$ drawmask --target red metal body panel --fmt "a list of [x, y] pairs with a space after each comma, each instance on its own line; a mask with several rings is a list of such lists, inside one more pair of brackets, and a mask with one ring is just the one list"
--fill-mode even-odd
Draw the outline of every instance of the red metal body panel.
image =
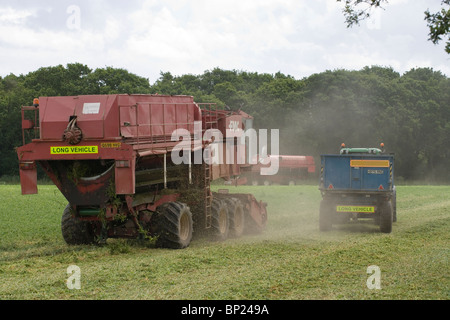
[[[227, 138], [232, 142], [244, 132], [243, 118], [252, 118], [243, 112], [233, 112], [222, 110], [200, 109], [191, 96], [141, 95], [102, 95], [55, 97], [41, 97], [39, 108], [39, 126], [34, 127], [40, 129], [39, 139], [35, 139], [30, 143], [18, 148], [18, 156], [21, 163], [40, 161], [63, 160], [121, 160], [128, 161], [126, 166], [115, 166], [116, 194], [133, 194], [135, 190], [134, 174], [137, 157], [169, 153], [180, 142], [170, 140], [175, 129], [185, 129], [193, 138], [194, 132], [194, 122], [202, 122], [202, 134], [208, 129], [217, 129], [221, 132], [223, 140], [223, 156], [219, 163], [215, 163], [211, 171], [211, 180], [240, 174], [240, 164], [244, 159], [237, 159], [237, 147], [233, 146], [232, 159], [227, 159]], [[63, 140], [63, 134], [72, 118], [76, 118], [76, 124], [82, 133], [81, 143], [73, 145]], [[35, 180], [36, 170], [23, 171], [21, 168], [21, 174], [24, 178], [24, 193], [36, 193]], [[32, 121], [23, 120], [23, 129], [32, 129]]]
[[194, 130], [194, 121], [201, 121], [201, 111], [190, 96], [170, 96], [154, 95], [150, 96], [144, 95], [134, 95], [130, 96], [119, 96], [120, 122], [120, 132], [123, 137], [128, 138], [144, 139], [152, 138], [159, 141], [164, 137], [166, 141], [170, 141], [170, 137], [175, 129], [185, 129], [192, 133]]
[[36, 164], [33, 162], [27, 162], [25, 161], [20, 163], [20, 177], [22, 194], [33, 194], [37, 193], [37, 177]]
[[[115, 141], [96, 143], [85, 141], [76, 146], [70, 146], [63, 142], [34, 140], [33, 143], [28, 144], [17, 149], [19, 160], [21, 164], [43, 161], [86, 160], [104, 160], [129, 161], [129, 167], [125, 167], [115, 166], [115, 182], [117, 194], [134, 194], [134, 173], [135, 153], [132, 146]], [[37, 193], [37, 175], [35, 165], [34, 169], [24, 168], [22, 164], [20, 168], [22, 191], [23, 194], [30, 194]], [[84, 147], [92, 149], [95, 147], [94, 153], [87, 153], [77, 154], [69, 153], [75, 149], [83, 150]], [[58, 151], [58, 154], [52, 154], [52, 150]], [[57, 186], [61, 188], [57, 181], [53, 180]], [[70, 191], [65, 192], [62, 190], [63, 195]]]
[[[136, 156], [141, 153], [154, 154], [168, 153], [176, 145], [177, 141], [171, 141], [172, 132], [176, 129], [186, 129], [193, 135], [194, 129], [194, 121], [201, 121], [201, 111], [190, 96], [136, 95], [93, 95], [89, 96], [53, 97], [41, 97], [39, 107], [34, 110], [39, 112], [39, 126], [40, 132], [39, 139], [35, 139], [30, 143], [18, 148], [18, 156], [21, 163], [30, 163], [34, 165], [35, 161], [62, 160], [99, 160], [104, 159], [128, 161], [126, 166], [116, 166], [115, 173], [116, 190], [117, 194], [131, 194], [135, 193], [134, 175]], [[64, 132], [67, 128], [70, 120], [76, 117], [76, 124], [82, 132], [82, 142], [76, 145], [72, 145], [62, 140]], [[36, 193], [36, 169], [20, 169], [24, 194]], [[31, 129], [32, 121], [23, 120], [23, 129]]]
[[137, 95], [92, 95], [90, 96], [56, 97], [41, 97], [39, 105], [41, 130], [40, 139], [45, 140], [60, 140], [63, 132], [66, 128], [70, 117], [76, 116], [78, 125], [82, 131], [84, 139], [91, 139], [112, 138], [122, 136], [126, 138], [140, 138], [156, 136], [170, 136], [174, 130], [179, 128], [193, 131], [193, 121], [201, 121], [201, 111], [190, 96]]

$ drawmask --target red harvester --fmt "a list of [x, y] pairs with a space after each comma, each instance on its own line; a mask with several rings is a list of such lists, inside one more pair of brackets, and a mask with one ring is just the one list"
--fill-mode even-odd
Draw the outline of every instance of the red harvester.
[[[37, 194], [37, 162], [69, 202], [62, 216], [62, 234], [67, 244], [80, 244], [104, 241], [109, 237], [136, 238], [157, 236], [157, 245], [172, 248], [185, 248], [191, 241], [193, 232], [208, 231], [212, 237], [223, 240], [230, 235], [239, 236], [247, 231], [264, 229], [267, 219], [266, 204], [256, 200], [252, 194], [231, 194], [224, 192], [211, 192], [210, 182], [219, 178], [228, 178], [239, 175], [241, 168], [249, 166], [248, 162], [243, 161], [245, 145], [233, 144], [251, 122], [252, 117], [241, 111], [218, 110], [213, 104], [196, 104], [191, 96], [141, 95], [114, 94], [81, 96], [43, 97], [35, 100], [33, 106], [22, 107], [23, 146], [18, 148], [22, 194]], [[228, 154], [229, 148], [233, 148], [232, 157], [222, 162], [212, 161], [218, 151]], [[233, 135], [228, 137], [226, 131], [233, 128]], [[184, 161], [174, 161], [174, 156]]]

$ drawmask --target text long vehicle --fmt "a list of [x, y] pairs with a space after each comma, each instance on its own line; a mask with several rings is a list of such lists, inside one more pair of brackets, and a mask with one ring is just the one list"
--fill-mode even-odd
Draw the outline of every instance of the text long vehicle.
[[98, 146], [75, 146], [57, 147], [53, 146], [51, 147], [50, 148], [50, 153], [53, 154], [97, 154], [98, 152]]

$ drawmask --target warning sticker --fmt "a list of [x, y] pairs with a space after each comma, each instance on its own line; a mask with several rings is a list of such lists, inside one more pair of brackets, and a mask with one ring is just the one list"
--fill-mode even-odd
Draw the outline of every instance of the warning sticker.
[[100, 102], [95, 102], [97, 103], [85, 103], [83, 104], [83, 108], [82, 113], [85, 114], [98, 114], [100, 109]]
[[355, 212], [370, 213], [374, 213], [375, 211], [375, 207], [371, 206], [337, 206], [336, 208], [337, 212]]
[[50, 148], [50, 153], [53, 154], [97, 154], [98, 152], [98, 146], [53, 146], [51, 147]]
[[109, 142], [107, 143], [101, 143], [101, 148], [119, 148], [121, 147], [121, 143], [119, 142]]

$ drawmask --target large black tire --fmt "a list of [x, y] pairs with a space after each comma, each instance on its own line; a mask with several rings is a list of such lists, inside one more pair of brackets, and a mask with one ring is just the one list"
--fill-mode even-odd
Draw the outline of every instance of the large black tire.
[[62, 235], [66, 243], [70, 245], [74, 245], [91, 244], [96, 242], [96, 237], [89, 222], [81, 221], [78, 217], [73, 216], [72, 212], [72, 208], [69, 203], [64, 210], [61, 222]]
[[228, 208], [229, 220], [229, 232], [230, 236], [235, 237], [240, 237], [244, 233], [245, 225], [245, 217], [244, 208], [240, 200], [235, 198], [229, 198], [225, 200]]
[[192, 212], [191, 214], [190, 209], [186, 204], [179, 202], [168, 202], [159, 206], [155, 215], [152, 219], [154, 226], [155, 233], [158, 237], [156, 243], [157, 246], [167, 248], [180, 249], [188, 247], [192, 239], [193, 227]]
[[322, 231], [328, 231], [332, 229], [333, 213], [332, 203], [328, 200], [322, 199], [320, 203], [319, 220], [319, 230]]
[[397, 222], [397, 213], [396, 196], [396, 189], [394, 185], [393, 190], [393, 196], [391, 202], [392, 200], [393, 217], [393, 222]]
[[213, 199], [211, 207], [212, 210], [211, 215], [212, 213], [211, 228], [212, 236], [214, 240], [222, 241], [228, 238], [229, 230], [229, 224], [230, 226], [229, 219], [228, 210], [225, 202], [221, 200], [217, 199]]
[[380, 206], [380, 231], [384, 233], [391, 233], [392, 230], [393, 214], [392, 204], [391, 201], [384, 201]]

